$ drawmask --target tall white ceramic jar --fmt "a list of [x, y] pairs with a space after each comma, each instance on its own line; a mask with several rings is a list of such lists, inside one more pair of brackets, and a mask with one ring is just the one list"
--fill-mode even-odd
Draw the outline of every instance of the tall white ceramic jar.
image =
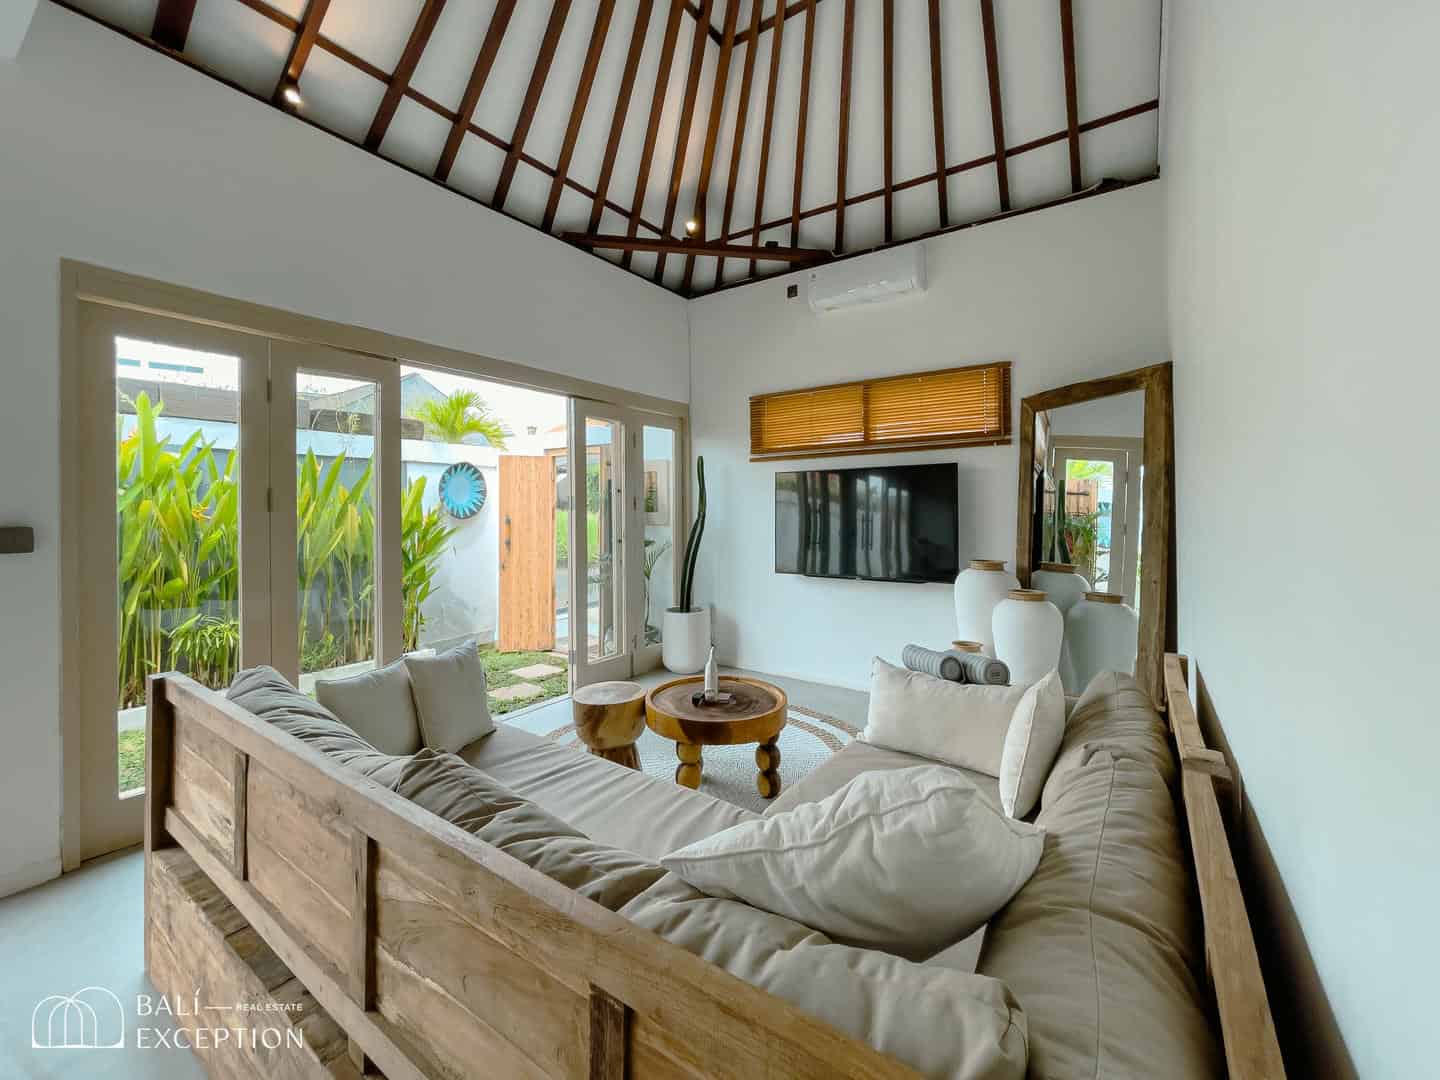
[[1009, 666], [1012, 685], [1029, 685], [1037, 682], [1050, 672], [1058, 670], [1064, 635], [1065, 621], [1059, 610], [1042, 590], [1014, 588], [995, 607], [992, 618], [992, 627], [995, 656]]
[[1139, 616], [1135, 609], [1124, 603], [1124, 595], [1090, 591], [1071, 607], [1065, 618], [1067, 642], [1074, 676], [1077, 681], [1077, 692], [1082, 691], [1099, 671], [1133, 672], [1137, 653]]
[[980, 642], [985, 655], [995, 656], [992, 628], [992, 617], [995, 606], [1004, 599], [1009, 591], [1019, 587], [1018, 579], [1006, 570], [1004, 560], [973, 559], [956, 579], [954, 590], [957, 638]]
[[[1032, 587], [1043, 590], [1064, 616], [1093, 586], [1077, 572], [1075, 564], [1065, 563], [1042, 562], [1031, 577]], [[1076, 676], [1067, 633], [1063, 641], [1059, 670], [1064, 688], [1069, 693], [1078, 694], [1084, 685]]]

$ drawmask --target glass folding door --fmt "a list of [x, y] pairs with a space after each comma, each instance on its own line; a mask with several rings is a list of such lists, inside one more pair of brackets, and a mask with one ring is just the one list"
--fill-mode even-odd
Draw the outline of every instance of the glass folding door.
[[337, 677], [391, 661], [403, 652], [400, 413], [398, 364], [316, 345], [276, 341], [271, 348], [271, 431], [272, 519], [271, 560], [272, 664], [308, 692], [318, 677]]
[[64, 508], [65, 526], [76, 539], [79, 662], [71, 667], [81, 746], [67, 758], [67, 785], [72, 784], [80, 819], [66, 824], [78, 830], [80, 857], [87, 858], [139, 842], [142, 836], [147, 677], [177, 669], [210, 687], [224, 688], [240, 667], [269, 660], [267, 460], [268, 411], [265, 396], [269, 344], [264, 338], [86, 303], [80, 321], [79, 415], [64, 418], [78, 433], [72, 448], [76, 498]]

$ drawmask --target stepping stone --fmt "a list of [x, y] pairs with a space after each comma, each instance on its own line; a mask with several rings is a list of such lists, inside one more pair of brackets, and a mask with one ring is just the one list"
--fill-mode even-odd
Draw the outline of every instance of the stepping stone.
[[544, 688], [532, 683], [520, 683], [488, 691], [488, 696], [503, 701], [512, 701], [544, 694]]
[[538, 663], [525, 667], [513, 669], [512, 674], [524, 679], [541, 679], [564, 673], [564, 668], [542, 663]]

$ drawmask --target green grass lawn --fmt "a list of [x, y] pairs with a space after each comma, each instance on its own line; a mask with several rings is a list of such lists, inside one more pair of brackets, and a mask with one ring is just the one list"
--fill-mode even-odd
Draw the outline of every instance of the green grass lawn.
[[[488, 702], [491, 714], [499, 715], [569, 693], [567, 661], [545, 652], [497, 652], [491, 647], [481, 647], [480, 656], [486, 675], [488, 689], [493, 690], [528, 681], [540, 687], [542, 692], [525, 698], [507, 701], [489, 697]], [[144, 784], [145, 733], [142, 728], [119, 733], [119, 788], [122, 792], [142, 788]], [[560, 673], [540, 680], [526, 680], [513, 674], [514, 669], [527, 667], [536, 664], [545, 664], [562, 669]]]

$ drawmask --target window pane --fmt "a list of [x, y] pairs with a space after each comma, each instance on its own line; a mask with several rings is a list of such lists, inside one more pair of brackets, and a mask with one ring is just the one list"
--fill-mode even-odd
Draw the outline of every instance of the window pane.
[[375, 666], [375, 425], [378, 388], [374, 383], [302, 371], [297, 374], [297, 545], [299, 648], [302, 690], [312, 690], [316, 674], [352, 668], [359, 670]]
[[664, 611], [676, 604], [674, 584], [676, 520], [675, 483], [675, 432], [668, 428], [644, 426], [642, 438], [644, 456], [642, 493], [644, 520], [644, 628], [642, 644], [654, 644], [660, 642]]
[[179, 669], [212, 689], [228, 686], [239, 659], [238, 554], [239, 516], [239, 358], [120, 337], [116, 339], [116, 519], [117, 541], [119, 791], [128, 792], [143, 786], [146, 677], [152, 673]]
[[624, 425], [607, 420], [587, 419], [585, 427], [586, 492], [587, 602], [588, 658], [593, 661], [615, 657], [624, 652], [623, 607], [624, 603], [623, 540], [623, 516], [618, 489], [623, 468], [620, 451], [624, 438]]
[[1124, 591], [1124, 583], [1117, 581], [1112, 585], [1111, 551], [1114, 527], [1114, 490], [1115, 468], [1112, 462], [1071, 457], [1065, 460], [1065, 490], [1066, 540], [1071, 560], [1096, 591]]

